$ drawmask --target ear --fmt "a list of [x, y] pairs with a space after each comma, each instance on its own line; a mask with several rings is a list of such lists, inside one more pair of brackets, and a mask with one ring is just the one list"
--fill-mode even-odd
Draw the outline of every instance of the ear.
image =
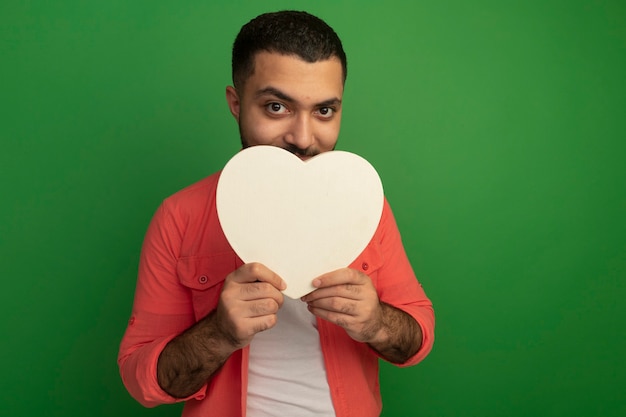
[[239, 95], [236, 89], [231, 86], [226, 86], [226, 99], [231, 113], [237, 121], [239, 121], [240, 109], [240, 100]]

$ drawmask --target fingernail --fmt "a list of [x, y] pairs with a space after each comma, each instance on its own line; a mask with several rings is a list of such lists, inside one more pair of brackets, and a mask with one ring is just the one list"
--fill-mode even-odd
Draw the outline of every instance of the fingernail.
[[319, 279], [314, 279], [312, 283], [313, 286], [317, 288], [318, 287], [321, 285], [321, 280]]
[[281, 286], [282, 290], [285, 290], [287, 287], [287, 283], [283, 280], [281, 280]]

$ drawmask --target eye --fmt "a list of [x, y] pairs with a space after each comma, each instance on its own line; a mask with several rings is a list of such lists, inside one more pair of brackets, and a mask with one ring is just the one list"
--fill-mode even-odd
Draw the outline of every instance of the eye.
[[276, 115], [280, 115], [288, 113], [288, 109], [282, 104], [277, 102], [271, 102], [265, 106], [267, 111], [271, 114]]
[[320, 118], [324, 119], [328, 119], [332, 118], [336, 110], [330, 107], [320, 107], [316, 112], [319, 116]]

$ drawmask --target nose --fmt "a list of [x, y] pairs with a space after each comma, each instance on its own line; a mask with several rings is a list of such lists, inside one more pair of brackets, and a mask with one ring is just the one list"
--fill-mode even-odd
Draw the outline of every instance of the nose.
[[306, 114], [301, 114], [294, 118], [292, 123], [290, 124], [289, 129], [285, 135], [285, 142], [304, 151], [314, 144], [314, 139], [312, 122]]

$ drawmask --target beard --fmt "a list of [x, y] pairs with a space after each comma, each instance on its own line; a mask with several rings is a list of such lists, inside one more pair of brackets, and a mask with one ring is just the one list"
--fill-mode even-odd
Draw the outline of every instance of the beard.
[[[321, 153], [321, 152], [317, 147], [311, 146], [304, 149], [300, 148], [295, 145], [287, 143], [283, 143], [281, 146], [275, 145], [283, 149], [288, 151], [297, 156], [313, 157]], [[240, 124], [239, 128], [241, 144], [243, 149], [256, 145], [251, 145], [249, 141], [245, 138], [245, 134]]]

